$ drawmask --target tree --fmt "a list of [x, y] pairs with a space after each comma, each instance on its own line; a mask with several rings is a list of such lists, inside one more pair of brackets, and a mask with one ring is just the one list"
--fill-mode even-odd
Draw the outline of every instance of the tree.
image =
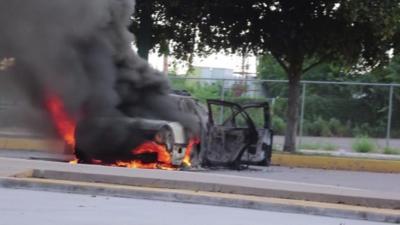
[[[310, 124], [314, 124], [322, 120], [328, 125], [328, 121], [336, 120], [336, 127], [343, 127], [342, 132], [332, 132], [333, 135], [348, 136], [360, 135], [360, 131], [365, 135], [376, 137], [382, 137], [386, 135], [388, 108], [389, 87], [377, 86], [370, 86], [331, 84], [332, 85], [320, 84], [307, 85], [307, 94], [306, 109], [303, 127], [303, 134], [310, 135], [315, 135], [316, 133], [310, 132]], [[389, 64], [375, 69], [369, 72], [352, 70], [349, 68], [344, 68], [335, 64], [322, 63], [303, 75], [304, 80], [321, 81], [334, 81], [338, 82], [343, 81], [369, 83], [400, 83], [400, 55], [396, 55], [391, 59]], [[286, 75], [274, 58], [268, 54], [260, 57], [258, 69], [258, 74], [261, 79], [286, 79]], [[267, 83], [266, 86], [268, 97], [278, 97], [285, 96], [285, 90], [280, 83]], [[398, 88], [394, 88], [392, 114], [395, 115], [399, 114], [400, 98], [398, 92]], [[392, 121], [392, 136], [398, 136], [400, 125], [399, 121], [395, 117]], [[276, 116], [283, 118], [282, 108], [275, 107]]]
[[136, 3], [135, 13], [132, 17], [132, 23], [129, 28], [131, 32], [135, 34], [136, 39], [136, 43], [138, 50], [138, 54], [143, 58], [147, 60], [150, 50], [154, 48], [158, 44], [162, 45], [167, 39], [164, 34], [164, 26], [158, 26], [165, 20], [163, 16], [164, 11], [160, 1], [156, 0], [137, 0]]
[[138, 54], [147, 61], [150, 50], [156, 50], [162, 54], [168, 54], [172, 51], [174, 56], [181, 59], [188, 59], [191, 53], [193, 53], [195, 44], [197, 16], [194, 16], [201, 7], [202, 2], [184, 2], [181, 0], [137, 0], [136, 3], [135, 13], [132, 17], [132, 22], [129, 28], [136, 38], [136, 45], [138, 49]]
[[249, 53], [260, 54], [269, 53], [275, 58], [285, 72], [289, 80], [287, 117], [288, 125], [285, 137], [284, 151], [295, 151], [295, 142], [298, 123], [300, 82], [303, 74], [323, 62], [339, 62], [346, 65], [356, 65], [364, 70], [369, 70], [388, 62], [388, 50], [394, 48], [397, 52], [399, 44], [395, 36], [399, 37], [399, 0], [295, 0], [254, 0], [250, 1], [236, 0], [194, 0], [190, 1], [174, 0], [168, 4], [164, 2], [165, 10], [165, 22], [174, 34], [166, 37], [174, 42], [173, 53], [180, 57], [193, 52], [204, 53], [226, 51], [224, 52], [245, 54]]
[[299, 108], [300, 81], [303, 74], [323, 62], [339, 62], [346, 65], [356, 65], [365, 70], [387, 63], [389, 58], [387, 51], [394, 47], [394, 35], [398, 32], [399, 10], [399, 0], [351, 0], [299, 0], [295, 1], [285, 0], [244, 1], [238, 0], [209, 0], [204, 2], [199, 28], [199, 36], [200, 48], [236, 52], [270, 53], [277, 61], [285, 72], [289, 80], [287, 117], [288, 125], [285, 137], [284, 151], [294, 151], [298, 120]]
[[386, 66], [378, 68], [372, 71], [368, 74], [370, 76], [364, 76], [365, 79], [363, 81], [371, 82], [384, 83], [400, 83], [400, 54], [396, 55], [392, 58], [390, 63]]

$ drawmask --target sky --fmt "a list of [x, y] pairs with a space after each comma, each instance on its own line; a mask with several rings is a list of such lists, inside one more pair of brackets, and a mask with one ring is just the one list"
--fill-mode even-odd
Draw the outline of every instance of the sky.
[[[220, 53], [222, 54], [213, 54], [207, 57], [195, 57], [194, 59], [193, 66], [198, 67], [208, 67], [219, 68], [232, 69], [234, 72], [239, 73], [242, 71], [242, 57], [237, 55], [227, 55]], [[155, 68], [162, 71], [163, 69], [163, 57], [158, 56], [158, 54], [150, 54], [149, 59], [149, 63]], [[246, 63], [247, 67], [246, 71], [247, 73], [256, 74], [256, 61], [257, 61], [255, 56], [250, 56], [246, 58]], [[177, 68], [178, 74], [185, 74], [188, 68], [187, 63], [179, 62]], [[172, 62], [177, 60], [172, 59], [174, 57], [169, 57], [169, 61], [170, 69], [172, 69]]]

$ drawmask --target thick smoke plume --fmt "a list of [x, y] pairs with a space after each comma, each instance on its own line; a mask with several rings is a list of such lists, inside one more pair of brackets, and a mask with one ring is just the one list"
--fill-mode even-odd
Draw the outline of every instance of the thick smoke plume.
[[[23, 93], [33, 107], [45, 114], [43, 104], [49, 93], [59, 96], [63, 101], [69, 114], [77, 120], [87, 120], [85, 127], [81, 129], [79, 136], [89, 155], [98, 156], [113, 155], [127, 150], [122, 148], [131, 129], [112, 121], [95, 122], [97, 117], [118, 118], [123, 118], [128, 116], [177, 121], [181, 122], [187, 128], [191, 129], [190, 122], [190, 116], [178, 112], [178, 108], [168, 95], [170, 88], [165, 76], [152, 68], [132, 51], [133, 36], [127, 29], [134, 7], [134, 1], [125, 0], [0, 0], [0, 58], [15, 58], [14, 66], [4, 71], [0, 71], [1, 75], [10, 79]], [[22, 115], [28, 117], [30, 112], [25, 110]], [[140, 133], [136, 141], [140, 142]]]

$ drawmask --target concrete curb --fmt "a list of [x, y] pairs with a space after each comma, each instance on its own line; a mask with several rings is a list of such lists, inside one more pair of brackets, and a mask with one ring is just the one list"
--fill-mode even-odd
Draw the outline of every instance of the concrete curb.
[[370, 208], [355, 206], [348, 206], [337, 204], [321, 203], [293, 200], [288, 200], [272, 198], [249, 196], [233, 194], [182, 190], [174, 189], [145, 188], [129, 186], [95, 183], [65, 181], [55, 180], [47, 180], [31, 178], [0, 178], [0, 186], [7, 188], [19, 188], [37, 190], [61, 192], [84, 194], [134, 198], [152, 200], [168, 201], [199, 204], [252, 209], [293, 213], [297, 213], [353, 219], [381, 222], [400, 223], [400, 210]]
[[400, 195], [390, 194], [384, 194], [365, 190], [350, 188], [342, 188], [326, 185], [313, 185], [302, 183], [278, 181], [265, 179], [259, 179], [220, 175], [215, 175], [185, 172], [161, 171], [154, 173], [147, 171], [136, 173], [119, 174], [93, 171], [82, 172], [59, 170], [48, 170], [34, 169], [18, 175], [16, 177], [27, 178], [37, 178], [49, 180], [57, 180], [83, 182], [99, 183], [156, 188], [178, 189], [185, 190], [246, 195], [262, 197], [268, 197], [331, 203], [339, 203], [343, 204], [370, 207], [392, 209], [400, 209]]
[[43, 151], [47, 151], [48, 153], [49, 149], [51, 149], [58, 152], [63, 152], [65, 146], [62, 142], [62, 141], [50, 139], [27, 138], [15, 137], [0, 137], [0, 149], [16, 150]]
[[371, 159], [365, 158], [343, 157], [331, 156], [309, 155], [286, 154], [284, 153], [272, 153], [272, 165], [293, 167], [310, 168], [319, 169], [338, 170], [361, 171], [375, 172], [392, 173], [400, 173], [400, 160], [393, 160]]

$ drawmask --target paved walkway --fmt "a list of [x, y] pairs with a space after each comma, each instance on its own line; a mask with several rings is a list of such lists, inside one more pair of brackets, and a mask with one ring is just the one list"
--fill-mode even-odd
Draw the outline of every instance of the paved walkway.
[[[242, 171], [238, 172], [233, 176], [226, 173], [234, 173], [228, 171], [224, 174], [196, 172], [152, 170], [131, 169], [114, 167], [87, 165], [74, 165], [66, 163], [62, 163], [31, 160], [0, 158], [0, 176], [5, 177], [21, 173], [29, 172], [30, 176], [49, 179], [57, 179], [75, 181], [91, 182], [114, 183], [126, 185], [135, 185], [159, 188], [172, 188], [199, 191], [220, 192], [240, 194], [249, 194], [267, 197], [284, 197], [302, 200], [309, 200], [335, 202], [339, 200], [343, 202], [347, 201], [354, 203], [361, 199], [371, 199], [370, 205], [382, 205], [393, 204], [392, 201], [400, 201], [400, 191], [397, 189], [383, 189], [383, 186], [378, 188], [372, 189], [365, 183], [368, 179], [372, 182], [380, 176], [385, 177], [385, 179], [380, 179], [381, 183], [389, 186], [398, 185], [390, 180], [398, 180], [399, 176], [368, 173], [364, 176], [363, 182], [356, 185], [361, 188], [355, 188], [354, 185], [349, 185], [349, 179], [357, 183], [357, 177], [363, 176], [362, 173], [352, 172], [347, 179], [344, 179], [342, 185], [340, 180], [334, 185], [323, 184], [323, 178], [332, 181], [349, 172], [336, 173], [327, 171], [326, 176], [324, 174], [314, 170], [303, 170], [299, 175], [296, 170], [278, 173], [279, 169], [274, 176], [283, 178], [285, 173], [288, 179], [273, 179], [267, 175], [269, 171], [259, 171], [256, 176], [247, 176], [245, 175], [252, 172]], [[307, 181], [303, 180], [296, 180], [293, 178], [307, 175], [308, 172], [313, 171], [307, 176], [312, 178]], [[328, 198], [324, 198], [324, 196], [338, 196], [334, 199]], [[319, 177], [315, 175], [319, 173]], [[299, 193], [294, 195], [291, 193]]]
[[[388, 221], [392, 222], [400, 221], [400, 212], [397, 208], [400, 204], [400, 192], [380, 191], [343, 186], [339, 186], [274, 179], [256, 176], [243, 176], [211, 173], [180, 171], [146, 170], [90, 165], [76, 165], [46, 161], [0, 158], [0, 186], [9, 188], [46, 191], [115, 197], [122, 197], [151, 200], [159, 200], [195, 204], [226, 206], [248, 209], [264, 210], [266, 215], [273, 211], [285, 212], [289, 219], [291, 213], [302, 213], [335, 217], [340, 218], [348, 218], [381, 222]], [[297, 217], [293, 217], [289, 221], [281, 220], [285, 224], [293, 224]], [[43, 197], [40, 205], [44, 202], [50, 201]], [[0, 216], [3, 211], [0, 204]], [[265, 174], [269, 171], [258, 171]], [[329, 224], [320, 221], [319, 224]], [[351, 221], [345, 220], [335, 220], [339, 221]], [[154, 208], [157, 213], [160, 211]], [[25, 196], [28, 200], [30, 196]], [[37, 204], [37, 200], [32, 200]]]
[[42, 192], [36, 191], [4, 189], [0, 188], [0, 225], [8, 225], [12, 224], [25, 225], [39, 224], [44, 225], [72, 225], [81, 225], [94, 224], [98, 225], [121, 224], [178, 225], [254, 225], [263, 225], [267, 224], [280, 225], [337, 225], [341, 224], [352, 225], [383, 225], [388, 223], [373, 222], [316, 216], [253, 210], [223, 207], [166, 202], [87, 195]]

